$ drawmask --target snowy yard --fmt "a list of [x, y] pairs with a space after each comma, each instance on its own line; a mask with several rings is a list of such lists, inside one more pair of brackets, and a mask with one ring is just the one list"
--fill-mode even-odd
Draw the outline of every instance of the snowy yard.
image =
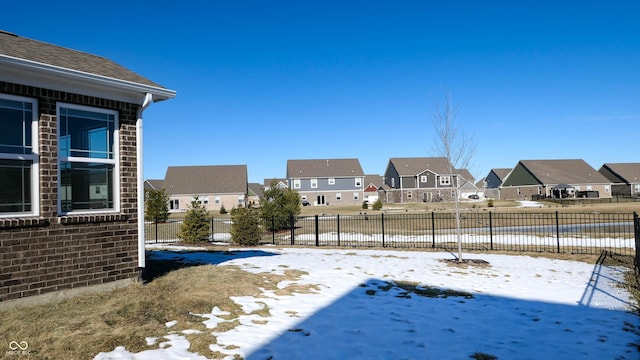
[[[296, 283], [302, 288], [312, 289], [281, 296], [272, 291], [263, 290], [261, 296], [232, 298], [244, 310], [237, 314], [239, 325], [222, 332], [216, 331], [216, 326], [225, 321], [226, 309], [215, 308], [208, 314], [199, 314], [212, 335], [210, 348], [231, 360], [237, 355], [249, 359], [466, 359], [484, 354], [501, 359], [636, 359], [640, 357], [640, 317], [629, 310], [636, 305], [626, 291], [616, 286], [622, 279], [624, 269], [572, 261], [492, 254], [466, 254], [467, 258], [480, 259], [490, 263], [484, 266], [454, 266], [441, 260], [454, 258], [450, 253], [400, 251], [312, 249], [265, 247], [254, 249], [238, 249], [229, 253], [196, 252], [170, 246], [147, 247], [152, 259], [171, 259], [192, 263], [232, 265], [253, 273], [274, 272], [295, 269], [306, 272]], [[188, 352], [189, 343], [184, 332], [171, 331], [175, 322], [168, 322], [164, 338], [147, 338], [148, 343], [157, 345], [156, 349], [132, 353], [119, 346], [111, 352], [98, 354], [94, 359], [206, 359], [201, 355]], [[292, 282], [281, 282], [279, 288], [290, 286]]]

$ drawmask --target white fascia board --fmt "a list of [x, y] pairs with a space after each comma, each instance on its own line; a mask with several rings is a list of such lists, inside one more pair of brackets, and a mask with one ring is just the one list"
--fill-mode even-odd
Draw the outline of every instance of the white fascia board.
[[152, 95], [155, 102], [176, 97], [176, 92], [165, 88], [152, 86], [79, 71], [2, 55], [0, 55], [0, 66], [4, 69], [0, 74], [0, 80], [14, 83], [79, 94], [92, 96], [126, 102], [140, 104], [148, 92]]

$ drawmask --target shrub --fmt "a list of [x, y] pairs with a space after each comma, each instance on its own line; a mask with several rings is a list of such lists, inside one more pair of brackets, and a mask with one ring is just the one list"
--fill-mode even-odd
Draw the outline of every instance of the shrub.
[[228, 213], [225, 207], [224, 208], [224, 204], [221, 204], [221, 209], [220, 207], [219, 213], [222, 215], [224, 215]]
[[493, 199], [489, 199], [487, 202], [487, 206], [490, 207], [494, 207], [494, 201]]
[[253, 246], [258, 245], [261, 237], [260, 218], [257, 210], [249, 208], [238, 207], [231, 210], [231, 216], [232, 221], [231, 230], [231, 234], [232, 240], [235, 244], [243, 246]]
[[201, 241], [208, 241], [210, 233], [210, 220], [206, 208], [200, 203], [196, 197], [192, 202], [190, 208], [187, 212], [178, 232], [178, 236], [184, 243], [195, 243]]
[[169, 216], [168, 207], [169, 196], [166, 194], [164, 189], [160, 190], [150, 189], [145, 191], [145, 206], [146, 204], [145, 219], [147, 221], [151, 221], [166, 222]]
[[374, 203], [372, 206], [372, 209], [375, 210], [381, 210], [382, 208], [382, 201], [379, 197]]
[[368, 206], [368, 201], [364, 200], [366, 201], [363, 201], [362, 205], [362, 209], [366, 209], [364, 210], [368, 209], [369, 205]]
[[276, 183], [272, 182], [271, 187], [265, 190], [261, 203], [260, 216], [266, 228], [270, 230], [275, 230], [288, 229], [291, 225], [291, 219], [300, 214], [301, 200], [300, 196], [297, 191], [287, 188], [279, 188]]

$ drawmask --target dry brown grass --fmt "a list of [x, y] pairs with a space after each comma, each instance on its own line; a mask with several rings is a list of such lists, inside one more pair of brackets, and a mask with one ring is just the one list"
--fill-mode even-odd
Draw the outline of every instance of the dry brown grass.
[[[145, 285], [136, 284], [109, 292], [77, 297], [49, 304], [9, 309], [0, 312], [0, 343], [8, 344], [12, 341], [24, 341], [28, 343], [31, 356], [38, 359], [90, 359], [100, 352], [113, 351], [116, 346], [124, 346], [128, 351], [137, 352], [158, 347], [147, 345], [145, 337], [162, 337], [172, 330], [177, 332], [189, 329], [199, 330], [208, 335], [197, 334], [185, 335], [191, 343], [190, 350], [211, 357], [215, 356], [207, 346], [215, 341], [203, 324], [203, 318], [194, 314], [210, 313], [215, 306], [232, 314], [227, 317], [231, 320], [243, 310], [229, 298], [233, 296], [258, 296], [262, 289], [278, 290], [281, 295], [300, 290], [307, 291], [311, 289], [299, 289], [294, 286], [289, 289], [276, 289], [277, 283], [284, 280], [296, 280], [304, 273], [297, 271], [285, 270], [285, 275], [263, 274], [254, 274], [229, 266], [206, 265], [176, 270]], [[178, 323], [169, 329], [165, 324], [175, 319]], [[260, 316], [269, 316], [267, 308]]]

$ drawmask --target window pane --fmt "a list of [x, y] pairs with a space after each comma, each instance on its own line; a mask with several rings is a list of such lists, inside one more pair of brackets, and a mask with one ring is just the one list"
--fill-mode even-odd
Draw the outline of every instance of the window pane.
[[60, 155], [66, 157], [70, 156], [77, 157], [108, 159], [114, 159], [113, 149], [115, 122], [115, 118], [113, 114], [65, 108], [60, 108]]
[[0, 213], [29, 212], [32, 210], [31, 188], [31, 169], [32, 165], [30, 161], [14, 160], [0, 160]]
[[89, 163], [61, 162], [61, 178], [60, 187], [61, 209], [66, 212], [77, 210], [109, 209], [114, 207], [113, 198], [113, 171], [114, 165], [110, 164]]
[[0, 99], [0, 123], [2, 123], [2, 131], [0, 131], [0, 153], [9, 153], [26, 154], [31, 153], [31, 126], [33, 113], [32, 112], [32, 104], [27, 102], [17, 101], [4, 99]]

